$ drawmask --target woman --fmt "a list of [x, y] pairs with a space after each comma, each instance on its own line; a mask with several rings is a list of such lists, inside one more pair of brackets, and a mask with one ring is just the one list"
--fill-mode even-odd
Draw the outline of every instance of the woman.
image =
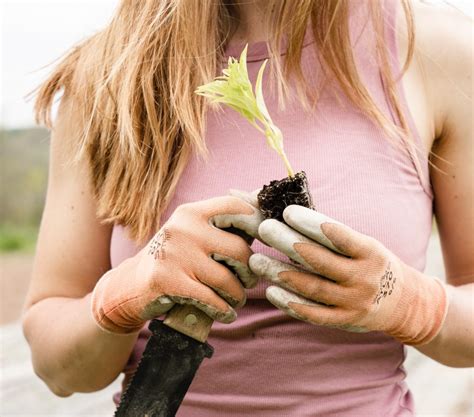
[[[147, 338], [146, 321], [167, 312], [176, 303], [193, 303], [215, 320], [209, 339], [216, 355], [203, 363], [177, 415], [186, 416], [414, 416], [413, 400], [404, 380], [404, 344], [410, 344], [433, 359], [450, 366], [473, 367], [472, 294], [474, 276], [472, 119], [470, 20], [448, 9], [396, 1], [357, 2], [322, 0], [251, 2], [123, 1], [109, 26], [69, 53], [40, 90], [37, 105], [38, 120], [50, 123], [50, 108], [56, 92], [64, 91], [52, 136], [49, 185], [23, 326], [32, 350], [35, 371], [57, 395], [96, 391], [108, 385], [123, 371], [127, 381], [136, 366]], [[262, 221], [251, 194], [228, 195], [228, 189], [253, 190], [284, 175], [282, 162], [266, 148], [261, 135], [231, 110], [211, 110], [193, 90], [217, 76], [229, 55], [236, 56], [249, 41], [248, 66], [252, 82], [263, 60], [269, 56], [273, 75], [264, 79], [264, 93], [271, 116], [284, 133], [286, 153], [297, 170], [306, 170], [318, 213], [291, 207], [285, 212], [286, 222]], [[446, 264], [447, 284], [422, 274], [433, 214], [437, 221]], [[223, 230], [232, 223], [256, 239], [249, 248], [248, 240]]]

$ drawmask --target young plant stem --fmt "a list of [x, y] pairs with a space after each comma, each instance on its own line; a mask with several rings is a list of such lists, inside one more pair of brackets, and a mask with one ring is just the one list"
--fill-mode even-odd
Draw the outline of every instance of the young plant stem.
[[[293, 178], [295, 174], [287, 157], [284, 151], [283, 142], [283, 136], [278, 127], [274, 124], [265, 104], [262, 88], [263, 74], [266, 64], [268, 60], [265, 60], [259, 69], [255, 86], [255, 91], [249, 79], [246, 60], [248, 44], [241, 53], [240, 60], [230, 57], [228, 63], [228, 67], [222, 71], [223, 75], [216, 77], [214, 81], [198, 87], [196, 93], [205, 97], [212, 103], [220, 103], [225, 104], [236, 111], [244, 117], [265, 136], [268, 145], [277, 152], [283, 161], [289, 177]], [[261, 126], [257, 123], [261, 122]]]

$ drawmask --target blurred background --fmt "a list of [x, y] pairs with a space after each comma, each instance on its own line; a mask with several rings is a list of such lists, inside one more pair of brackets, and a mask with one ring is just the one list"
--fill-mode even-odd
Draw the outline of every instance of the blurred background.
[[[120, 381], [96, 394], [76, 394], [66, 399], [56, 398], [33, 373], [28, 350], [18, 321], [29, 280], [36, 238], [45, 196], [47, 177], [49, 134], [47, 130], [35, 126], [32, 110], [33, 102], [25, 98], [46, 76], [52, 63], [74, 44], [92, 34], [106, 24], [111, 17], [119, 0], [0, 0], [1, 43], [0, 48], [1, 72], [0, 97], [0, 287], [0, 416], [111, 416], [114, 408], [110, 397]], [[409, 349], [407, 363], [408, 381], [414, 393], [420, 416], [452, 416], [461, 417], [473, 416], [474, 377], [472, 369], [453, 369], [445, 367]], [[427, 273], [443, 276], [443, 267], [438, 239], [434, 229], [429, 250]], [[470, 0], [449, 0], [452, 6], [471, 16], [474, 3]]]

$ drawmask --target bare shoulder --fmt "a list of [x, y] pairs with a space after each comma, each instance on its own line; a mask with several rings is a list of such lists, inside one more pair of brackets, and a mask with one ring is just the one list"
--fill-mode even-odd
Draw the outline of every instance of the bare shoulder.
[[467, 62], [470, 54], [472, 58], [472, 31], [473, 27], [471, 18], [459, 9], [445, 2], [436, 3], [419, 0], [413, 0], [411, 2], [415, 20], [418, 51], [430, 55], [433, 60], [434, 59], [453, 67], [452, 58], [459, 54]]
[[473, 69], [472, 34], [473, 26], [471, 18], [448, 4], [429, 4], [419, 1], [413, 1], [414, 19], [416, 30], [415, 51], [414, 58], [406, 75], [410, 79], [416, 79], [419, 83], [410, 85], [414, 91], [422, 83], [426, 117], [431, 131], [431, 161], [430, 177], [434, 196], [434, 211], [442, 245], [447, 279], [451, 284], [460, 285], [472, 281], [474, 266], [474, 234], [471, 230], [474, 223], [474, 213], [472, 209], [472, 203], [474, 196], [474, 149], [472, 145], [474, 132], [472, 113], [473, 109], [472, 98], [473, 92], [472, 75]]
[[431, 103], [435, 127], [435, 137], [441, 137], [446, 130], [451, 128], [454, 122], [458, 123], [460, 117], [468, 117], [461, 109], [472, 105], [473, 42], [472, 38], [473, 24], [471, 18], [454, 7], [446, 3], [430, 3], [416, 0], [412, 2], [414, 14], [416, 44], [415, 56], [427, 86], [428, 102]]

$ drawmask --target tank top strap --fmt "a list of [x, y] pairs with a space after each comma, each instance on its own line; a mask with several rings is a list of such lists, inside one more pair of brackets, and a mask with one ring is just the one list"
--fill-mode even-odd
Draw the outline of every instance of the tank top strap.
[[[412, 149], [409, 150], [410, 156], [418, 175], [419, 179], [424, 190], [431, 199], [433, 197], [429, 174], [429, 161], [427, 156], [425, 147], [408, 105], [406, 96], [402, 80], [403, 63], [400, 59], [400, 46], [398, 40], [398, 31], [397, 22], [399, 17], [398, 14], [403, 11], [400, 0], [382, 0], [383, 13], [384, 19], [384, 32], [388, 55], [389, 64], [395, 83], [396, 92], [400, 106], [410, 132], [410, 139], [413, 144]], [[389, 105], [392, 118], [396, 124], [400, 126], [400, 121], [393, 109]]]

